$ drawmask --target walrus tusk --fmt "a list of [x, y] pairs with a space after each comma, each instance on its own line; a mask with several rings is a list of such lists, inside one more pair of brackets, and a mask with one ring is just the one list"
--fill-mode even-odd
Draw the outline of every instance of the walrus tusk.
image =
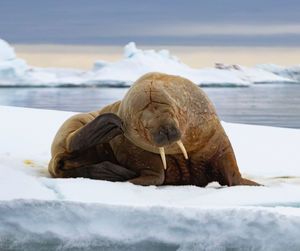
[[159, 147], [159, 150], [161, 157], [164, 169], [168, 168], [167, 167], [166, 161], [165, 152], [163, 147]]
[[187, 151], [186, 150], [181, 140], [180, 140], [176, 142], [180, 148], [186, 160], [187, 159], [188, 159]]

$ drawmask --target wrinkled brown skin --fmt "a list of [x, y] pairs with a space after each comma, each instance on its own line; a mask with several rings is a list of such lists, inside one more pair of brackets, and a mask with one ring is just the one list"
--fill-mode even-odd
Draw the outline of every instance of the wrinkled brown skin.
[[[133, 84], [123, 99], [98, 111], [73, 116], [62, 125], [57, 134], [52, 145], [52, 158], [49, 165], [49, 170], [53, 177], [85, 177], [115, 181], [127, 181], [139, 185], [162, 185], [166, 184], [179, 185], [194, 185], [203, 187], [214, 180], [223, 185], [231, 186], [238, 185], [260, 185], [252, 181], [242, 178], [237, 165], [235, 156], [230, 142], [220, 122], [213, 105], [204, 92], [197, 86], [190, 81], [182, 77], [158, 73], [149, 73], [142, 77]], [[116, 114], [122, 121], [122, 132], [116, 133], [112, 138], [81, 151], [72, 149], [72, 142], [78, 141], [79, 133], [82, 128], [86, 127], [100, 115], [107, 113]], [[175, 142], [171, 142], [164, 146], [167, 162], [167, 170], [164, 170], [157, 146], [153, 138], [159, 127], [168, 125], [174, 126], [179, 129], [182, 141], [188, 153], [189, 159], [185, 160], [183, 155]], [[115, 170], [112, 175], [98, 170], [109, 170], [111, 164], [111, 170]], [[118, 176], [113, 175], [118, 172]]]

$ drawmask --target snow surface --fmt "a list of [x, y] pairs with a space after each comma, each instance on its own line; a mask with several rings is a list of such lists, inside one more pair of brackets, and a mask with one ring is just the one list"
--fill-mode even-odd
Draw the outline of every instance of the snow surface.
[[75, 113], [0, 106], [0, 150], [0, 250], [12, 249], [65, 250], [79, 249], [124, 250], [280, 250], [300, 250], [300, 244], [300, 130], [237, 124], [222, 122], [234, 148], [240, 169], [244, 176], [265, 185], [261, 187], [221, 187], [216, 183], [211, 183], [205, 188], [190, 186], [152, 186], [146, 187], [136, 186], [128, 183], [100, 181], [81, 178], [73, 179], [54, 179], [49, 176], [46, 165], [50, 159], [50, 145], [55, 134], [62, 122]]
[[295, 83], [300, 81], [299, 78], [300, 70], [298, 66], [295, 66], [292, 71], [288, 68], [278, 71], [274, 71], [274, 67], [259, 66], [257, 67], [245, 67], [243, 66], [233, 67], [194, 69], [183, 63], [176, 56], [171, 56], [168, 50], [162, 50], [158, 51], [152, 50], [142, 50], [137, 48], [134, 42], [128, 43], [124, 48], [124, 56], [122, 60], [115, 62], [107, 62], [100, 60], [95, 62], [93, 71], [85, 71], [72, 69], [42, 68], [28, 66], [24, 60], [16, 58], [13, 48], [4, 41], [0, 39], [0, 86], [13, 86], [18, 85], [29, 86], [61, 86], [84, 85], [97, 85], [101, 86], [105, 85], [114, 86], [130, 86], [133, 82], [146, 73], [156, 71], [185, 77], [199, 85], [206, 86], [247, 86], [259, 83]]

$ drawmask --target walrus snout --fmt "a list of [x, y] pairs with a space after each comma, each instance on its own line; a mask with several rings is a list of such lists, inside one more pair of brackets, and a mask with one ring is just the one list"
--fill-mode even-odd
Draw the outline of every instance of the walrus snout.
[[160, 126], [156, 131], [153, 136], [154, 143], [159, 147], [161, 147], [172, 143], [179, 140], [181, 137], [181, 133], [177, 127], [172, 125], [167, 125], [165, 126]]
[[159, 127], [157, 131], [154, 134], [153, 138], [154, 142], [158, 148], [160, 154], [164, 169], [168, 168], [167, 167], [166, 158], [165, 153], [164, 146], [168, 145], [174, 142], [176, 142], [178, 146], [182, 152], [186, 160], [187, 159], [188, 159], [187, 151], [186, 150], [181, 140], [180, 141], [181, 135], [181, 133], [177, 127], [172, 125], [166, 125], [168, 126], [163, 126]]

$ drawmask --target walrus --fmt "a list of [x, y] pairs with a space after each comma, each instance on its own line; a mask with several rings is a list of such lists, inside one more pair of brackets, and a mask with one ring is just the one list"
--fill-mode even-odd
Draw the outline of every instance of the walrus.
[[215, 181], [222, 185], [232, 186], [237, 185], [260, 185], [256, 182], [243, 178], [240, 174], [232, 146], [220, 122], [213, 104], [201, 88], [187, 79], [183, 77], [158, 73], [148, 73], [140, 78], [131, 86], [123, 99], [105, 107], [101, 110], [73, 116], [66, 121], [59, 129], [52, 144], [51, 151], [52, 158], [49, 164], [49, 171], [52, 176], [61, 178], [82, 177], [94, 179], [113, 181], [127, 181], [137, 185], [193, 185], [204, 187], [209, 183]]

